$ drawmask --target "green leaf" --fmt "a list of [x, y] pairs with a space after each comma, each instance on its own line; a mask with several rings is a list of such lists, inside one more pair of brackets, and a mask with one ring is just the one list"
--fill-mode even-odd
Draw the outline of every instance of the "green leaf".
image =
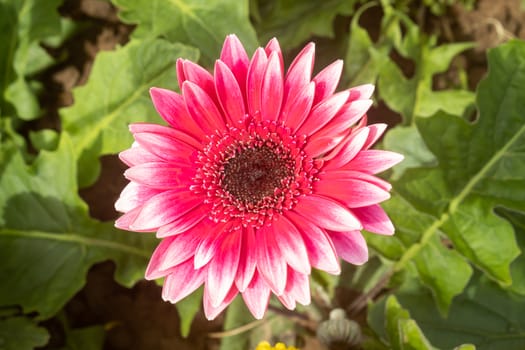
[[77, 194], [75, 162], [72, 142], [63, 134], [58, 148], [55, 152], [42, 151], [31, 166], [25, 164], [20, 153], [6, 148], [1, 149], [7, 161], [0, 166], [0, 181], [2, 189], [0, 193], [0, 255], [2, 259], [0, 266], [0, 277], [2, 284], [0, 291], [0, 307], [20, 305], [25, 313], [38, 312], [40, 320], [51, 317], [84, 285], [86, 272], [94, 263], [110, 259], [114, 260], [117, 266], [116, 279], [127, 287], [143, 277], [144, 270], [156, 240], [152, 235], [119, 231], [110, 223], [102, 223], [90, 218], [87, 207]]
[[90, 185], [96, 180], [100, 170], [98, 159], [101, 155], [116, 153], [130, 146], [132, 142], [132, 137], [128, 130], [128, 124], [135, 122], [161, 121], [152, 104], [148, 92], [151, 87], [156, 86], [175, 90], [176, 82], [175, 60], [180, 57], [197, 60], [197, 53], [194, 49], [178, 44], [172, 44], [164, 40], [156, 39], [155, 40], [133, 41], [116, 51], [99, 53], [92, 68], [88, 83], [84, 86], [76, 88], [73, 92], [75, 103], [71, 106], [61, 110], [62, 128], [71, 137], [74, 147], [74, 153], [78, 161], [79, 185], [83, 187]]
[[248, 0], [215, 0], [211, 1], [193, 0], [111, 0], [114, 4], [120, 8], [119, 16], [124, 23], [137, 24], [137, 29], [132, 33], [132, 38], [149, 38], [164, 37], [173, 42], [178, 42], [196, 47], [201, 50], [202, 59], [205, 65], [211, 66], [218, 57], [226, 35], [234, 33], [239, 37], [249, 54], [255, 50], [258, 45], [255, 32], [249, 21], [248, 8]]
[[[228, 307], [224, 324], [224, 330], [227, 331], [246, 325], [254, 321], [253, 317], [241, 297], [237, 297]], [[242, 350], [251, 348], [250, 343], [250, 332], [242, 332], [242, 333], [229, 336], [222, 339], [220, 350]]]
[[29, 136], [31, 143], [35, 149], [40, 150], [44, 149], [49, 151], [56, 149], [59, 141], [59, 134], [55, 130], [49, 129], [43, 129], [36, 131], [30, 131]]
[[432, 79], [435, 74], [445, 72], [453, 57], [467, 49], [473, 47], [473, 43], [464, 43], [444, 44], [436, 47], [436, 37], [426, 37], [412, 21], [406, 19], [401, 22], [407, 27], [407, 32], [413, 34], [405, 37], [399, 45], [393, 47], [405, 58], [413, 61], [415, 69], [413, 77], [406, 77], [398, 66], [391, 60], [385, 61], [378, 76], [378, 88], [381, 97], [390, 108], [402, 115], [406, 124], [414, 123], [416, 117], [428, 117], [441, 110], [460, 116], [468, 106], [474, 102], [474, 94], [465, 90], [432, 91]]
[[105, 331], [103, 326], [97, 325], [88, 327], [73, 329], [66, 329], [66, 341], [67, 345], [63, 350], [99, 350], [103, 349], [104, 342], [105, 338]]
[[[400, 303], [410, 312], [411, 317], [415, 320], [429, 341], [437, 347], [445, 349], [451, 349], [462, 343], [466, 350], [475, 346], [478, 350], [499, 349], [523, 349], [525, 345], [525, 316], [522, 311], [525, 307], [525, 296], [521, 296], [503, 289], [495, 283], [482, 276], [476, 276], [472, 280], [464, 293], [456, 298], [452, 304], [447, 318], [441, 317], [435, 305], [429, 292], [425, 289], [415, 280], [408, 282], [395, 294]], [[370, 324], [376, 332], [382, 334], [382, 310], [384, 310], [384, 299], [371, 307], [369, 317]]]
[[351, 15], [354, 11], [356, 0], [349, 0], [345, 1], [335, 0], [326, 0], [322, 1], [312, 0], [273, 0], [271, 1], [256, 1], [258, 6], [258, 13], [260, 18], [256, 24], [256, 28], [261, 42], [266, 42], [273, 37], [277, 37], [283, 48], [291, 49], [311, 38], [313, 35], [317, 36], [334, 38], [334, 20], [337, 15]]
[[[479, 86], [477, 93], [479, 116], [474, 124], [456, 116], [450, 116], [442, 113], [430, 118], [419, 119], [416, 124], [427, 146], [437, 158], [439, 165], [431, 168], [408, 169], [394, 185], [397, 192], [412, 205], [415, 211], [407, 211], [403, 220], [419, 221], [424, 219], [426, 228], [418, 230], [421, 234], [416, 243], [410, 246], [395, 265], [397, 271], [405, 268], [408, 262], [415, 261], [421, 274], [426, 270], [423, 280], [431, 287], [443, 312], [455, 292], [459, 293], [461, 284], [466, 282], [467, 270], [456, 253], [460, 254], [485, 272], [487, 276], [506, 286], [511, 284], [510, 264], [520, 253], [511, 224], [493, 212], [497, 206], [504, 206], [519, 212], [525, 212], [525, 119], [522, 112], [525, 108], [523, 89], [525, 82], [525, 42], [512, 41], [489, 52], [489, 75]], [[440, 253], [433, 257], [427, 255], [431, 249], [437, 249], [438, 237], [445, 237], [451, 241], [454, 249], [454, 255], [440, 248]], [[444, 281], [432, 283], [431, 276], [448, 279], [457, 286], [447, 290], [437, 286], [445, 286]], [[461, 265], [463, 273], [458, 276], [444, 273], [448, 268], [440, 262], [446, 256], [449, 270], [458, 270]], [[427, 264], [424, 270], [420, 267], [422, 263]]]
[[414, 320], [410, 318], [410, 314], [407, 310], [403, 309], [397, 300], [394, 296], [389, 296], [386, 302], [386, 327], [390, 340], [390, 344], [393, 350], [405, 350], [412, 349], [416, 350], [433, 349], [432, 345], [428, 342], [423, 333]]
[[176, 306], [179, 315], [180, 321], [180, 329], [182, 337], [186, 337], [190, 334], [191, 325], [196, 315], [200, 309], [202, 304], [203, 288], [199, 288], [199, 289], [189, 295], [177, 303]]
[[51, 58], [38, 43], [46, 38], [60, 33], [60, 19], [57, 7], [61, 4], [60, 0], [39, 1], [35, 0], [0, 0], [0, 63], [0, 115], [11, 115], [15, 114], [22, 119], [29, 120], [38, 117], [40, 110], [35, 88], [31, 84], [31, 76], [49, 65], [53, 62]]
[[46, 345], [49, 339], [49, 333], [43, 328], [37, 326], [31, 319], [21, 316], [2, 319], [0, 319], [0, 350], [29, 350]]
[[522, 253], [525, 251], [525, 214], [503, 209], [504, 208], [497, 208], [497, 213], [509, 221], [512, 225], [514, 229], [519, 247], [522, 252], [518, 258], [514, 260], [511, 266], [512, 284], [508, 289], [525, 296], [525, 254]]
[[[474, 96], [472, 92], [460, 89], [443, 91], [433, 91], [432, 84], [433, 76], [447, 70], [453, 58], [461, 52], [474, 46], [474, 43], [458, 43], [437, 45], [437, 37], [425, 35], [417, 25], [403, 13], [395, 9], [386, 2], [382, 2], [384, 15], [381, 21], [380, 35], [376, 43], [372, 42], [367, 32], [359, 26], [358, 20], [364, 11], [375, 5], [374, 3], [365, 4], [358, 10], [352, 21], [350, 29], [351, 33], [347, 50], [345, 71], [352, 85], [363, 83], [377, 83], [380, 98], [393, 110], [403, 116], [405, 124], [409, 125], [413, 123], [416, 117], [428, 117], [440, 110], [453, 114], [460, 115], [474, 102]], [[394, 52], [407, 61], [406, 65], [413, 64], [414, 68], [413, 76], [407, 77], [399, 66], [390, 57]]]
[[434, 292], [434, 298], [440, 311], [443, 315], [447, 314], [449, 306], [455, 296], [461, 293], [467, 284], [472, 274], [472, 268], [457, 251], [447, 248], [437, 236], [432, 236], [429, 243], [425, 244], [414, 258], [414, 262], [422, 282]]
[[[471, 277], [472, 270], [466, 259], [456, 251], [446, 248], [438, 235], [425, 236], [426, 231], [433, 229], [434, 219], [431, 215], [426, 215], [420, 212], [399, 196], [395, 196], [383, 206], [391, 217], [396, 228], [396, 235], [392, 237], [373, 235], [367, 236], [367, 242], [384, 256], [393, 260], [398, 260], [397, 266], [404, 266], [407, 259], [413, 261], [422, 283], [431, 289], [441, 312], [445, 315], [454, 296], [461, 293]], [[396, 247], [393, 253], [390, 247]], [[401, 268], [395, 268], [397, 272]]]
[[375, 83], [382, 67], [389, 59], [389, 55], [393, 45], [392, 41], [397, 39], [400, 34], [399, 29], [399, 19], [391, 14], [392, 10], [389, 6], [384, 8], [385, 14], [382, 18], [380, 24], [380, 36], [376, 43], [373, 42], [368, 33], [368, 31], [359, 25], [359, 20], [364, 12], [375, 6], [380, 6], [375, 2], [369, 2], [360, 7], [352, 18], [350, 26], [350, 35], [345, 60], [344, 70], [347, 78], [351, 83], [348, 85], [353, 86], [366, 83]]
[[423, 167], [433, 165], [436, 163], [436, 158], [433, 153], [429, 151], [415, 125], [409, 126], [398, 126], [389, 131], [385, 136], [383, 143], [385, 149], [403, 154], [404, 158], [402, 162], [396, 165], [393, 169], [392, 180], [398, 179], [404, 172], [407, 168]]

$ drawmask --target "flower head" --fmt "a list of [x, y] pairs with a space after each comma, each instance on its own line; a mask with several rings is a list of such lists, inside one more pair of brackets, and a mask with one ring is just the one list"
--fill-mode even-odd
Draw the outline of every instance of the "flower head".
[[255, 349], [256, 350], [298, 350], [296, 347], [292, 346], [286, 346], [284, 343], [280, 342], [276, 343], [275, 346], [272, 347], [270, 343], [266, 341], [263, 341], [259, 343]]
[[131, 148], [120, 153], [120, 158], [130, 167], [124, 174], [130, 181], [116, 203], [116, 209], [124, 213], [115, 223], [118, 228], [135, 231], [154, 231], [161, 240], [152, 256], [146, 272], [146, 279], [165, 277], [162, 297], [174, 303], [185, 297], [204, 283], [204, 312], [212, 320], [240, 293], [255, 318], [263, 317], [271, 292], [288, 308], [294, 309], [297, 302], [307, 305], [310, 301], [309, 275], [312, 267], [335, 274], [340, 272], [339, 257], [353, 264], [363, 264], [368, 258], [367, 246], [360, 229], [390, 236], [394, 231], [393, 225], [378, 203], [389, 198], [390, 184], [374, 175], [398, 163], [403, 157], [393, 152], [370, 149], [387, 127], [383, 124], [366, 125], [366, 112], [372, 103], [373, 86], [365, 85], [334, 93], [342, 71], [342, 60], [335, 61], [311, 79], [314, 60], [314, 43], [309, 44], [296, 56], [285, 75], [281, 50], [276, 39], [270, 40], [266, 47], [257, 49], [250, 60], [237, 36], [231, 35], [226, 38], [220, 57], [215, 64], [213, 75], [195, 63], [182, 59], [177, 60], [177, 74], [181, 93], [153, 87], [150, 92], [155, 108], [169, 126], [142, 123], [129, 126], [136, 142]]

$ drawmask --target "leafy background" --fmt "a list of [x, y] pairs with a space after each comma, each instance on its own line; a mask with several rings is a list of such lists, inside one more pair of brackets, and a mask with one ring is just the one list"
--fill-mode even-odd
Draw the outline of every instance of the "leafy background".
[[[315, 332], [334, 308], [344, 309], [347, 318], [359, 323], [362, 336], [345, 348], [386, 349], [525, 349], [525, 181], [525, 32], [525, 5], [519, 1], [384, 0], [375, 2], [352, 0], [173, 0], [169, 1], [93, 0], [0, 0], [0, 349], [251, 349], [261, 340], [280, 341], [306, 349], [335, 348], [335, 344], [321, 344]], [[273, 36], [279, 39], [288, 63], [306, 41], [317, 41], [316, 70], [336, 59], [345, 58], [345, 70], [341, 88], [368, 82], [378, 86], [369, 119], [389, 123], [389, 129], [380, 146], [403, 153], [407, 159], [384, 176], [393, 182], [393, 197], [384, 204], [397, 229], [395, 237], [365, 235], [373, 251], [370, 261], [360, 268], [344, 264], [341, 276], [334, 277], [315, 271], [312, 275], [313, 304], [288, 313], [274, 299], [264, 320], [255, 322], [238, 299], [214, 322], [206, 322], [200, 310], [201, 290], [174, 306], [161, 301], [159, 285], [141, 280], [149, 255], [157, 242], [153, 235], [123, 232], [113, 228], [113, 203], [123, 186], [123, 166], [114, 155], [132, 142], [126, 126], [135, 120], [159, 122], [146, 91], [152, 86], [176, 89], [175, 59], [182, 56], [210, 68], [228, 33], [237, 33], [250, 53]], [[328, 339], [338, 340], [337, 330], [349, 322], [330, 323]]]

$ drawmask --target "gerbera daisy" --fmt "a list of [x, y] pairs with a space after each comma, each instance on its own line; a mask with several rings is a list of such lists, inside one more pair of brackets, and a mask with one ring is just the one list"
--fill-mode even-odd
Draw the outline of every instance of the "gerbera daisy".
[[296, 56], [285, 75], [282, 55], [277, 39], [271, 39], [265, 48], [258, 48], [250, 59], [236, 36], [231, 34], [226, 39], [212, 74], [193, 62], [182, 59], [177, 60], [177, 73], [181, 94], [156, 87], [150, 90], [155, 107], [168, 126], [140, 123], [129, 126], [135, 140], [131, 148], [120, 153], [120, 157], [129, 167], [124, 176], [130, 180], [115, 205], [117, 210], [126, 213], [115, 222], [118, 228], [134, 231], [155, 231], [161, 241], [152, 256], [146, 271], [146, 279], [165, 277], [162, 294], [164, 299], [176, 303], [204, 284], [203, 306], [206, 316], [212, 320], [240, 293], [255, 318], [263, 318], [271, 292], [289, 309], [295, 308], [296, 302], [307, 305], [310, 301], [309, 275], [312, 267], [334, 274], [340, 273], [339, 257], [353, 264], [363, 264], [368, 258], [367, 244], [359, 231], [363, 229], [380, 234], [391, 235], [395, 231], [393, 225], [378, 203], [389, 198], [390, 184], [374, 175], [398, 163], [403, 156], [392, 152], [369, 149], [387, 128], [385, 124], [366, 125], [365, 113], [371, 105], [372, 85], [365, 85], [334, 93], [341, 74], [342, 60], [335, 61], [311, 79], [314, 61], [314, 44], [310, 43]]

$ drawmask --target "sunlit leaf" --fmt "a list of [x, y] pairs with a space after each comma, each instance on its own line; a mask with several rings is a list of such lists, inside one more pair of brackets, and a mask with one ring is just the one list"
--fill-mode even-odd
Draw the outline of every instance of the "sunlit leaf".
[[94, 263], [109, 259], [117, 263], [116, 280], [129, 287], [143, 276], [144, 269], [156, 239], [148, 234], [132, 234], [115, 229], [111, 223], [102, 223], [89, 218], [87, 207], [77, 194], [75, 163], [72, 142], [63, 134], [59, 147], [55, 152], [43, 151], [31, 166], [26, 165], [19, 153], [9, 148], [3, 148], [7, 161], [0, 166], [0, 180], [2, 187], [0, 194], [0, 255], [2, 259], [0, 266], [0, 279], [2, 283], [0, 290], [0, 307], [20, 305], [25, 313], [38, 312], [41, 320], [52, 316], [84, 285], [87, 271]]
[[393, 174], [391, 178], [394, 180], [399, 178], [403, 174], [406, 169], [432, 165], [436, 163], [436, 158], [428, 149], [415, 125], [409, 126], [399, 126], [391, 130], [386, 134], [383, 142], [384, 148], [404, 155], [404, 160], [393, 168]]
[[[224, 331], [230, 331], [236, 328], [241, 327], [254, 321], [242, 298], [238, 296], [230, 305], [227, 310], [224, 326]], [[238, 334], [233, 334], [222, 339], [221, 344], [221, 350], [241, 350], [250, 348], [250, 332], [246, 331]]]
[[[455, 56], [469, 48], [473, 47], [473, 43], [458, 43], [437, 45], [437, 36], [428, 36], [409, 18], [401, 12], [395, 9], [387, 2], [383, 2], [383, 15], [380, 26], [380, 37], [373, 43], [368, 33], [360, 27], [358, 21], [363, 12], [374, 6], [374, 3], [365, 4], [356, 14], [352, 20], [350, 39], [348, 44], [346, 74], [352, 85], [360, 83], [377, 83], [379, 96], [390, 108], [403, 116], [405, 124], [412, 124], [416, 117], [428, 117], [440, 110], [457, 115], [461, 115], [467, 107], [474, 102], [474, 93], [463, 89], [454, 89], [443, 91], [434, 91], [432, 85], [434, 75], [446, 71]], [[414, 70], [410, 76], [406, 76], [401, 65], [410, 67]], [[395, 53], [404, 60], [398, 64], [390, 57]]]
[[255, 32], [249, 21], [248, 12], [248, 0], [214, 0], [210, 1], [194, 0], [111, 0], [114, 4], [120, 8], [119, 16], [126, 23], [137, 24], [137, 28], [133, 33], [132, 38], [148, 38], [163, 37], [172, 42], [178, 42], [199, 48], [205, 65], [212, 66], [220, 51], [226, 35], [234, 33], [240, 38], [248, 52], [253, 52], [258, 45]]
[[190, 334], [191, 325], [196, 315], [200, 309], [202, 304], [203, 290], [204, 289], [200, 288], [199, 289], [183, 299], [176, 304], [176, 306], [180, 319], [180, 327], [182, 337], [186, 337]]
[[37, 99], [35, 86], [30, 83], [33, 74], [50, 65], [54, 61], [38, 43], [48, 37], [58, 35], [60, 31], [60, 20], [57, 7], [61, 4], [60, 0], [39, 1], [35, 0], [0, 0], [0, 75], [0, 116], [15, 115], [20, 118], [28, 120], [36, 118], [40, 112], [40, 107]]
[[[395, 270], [402, 270], [409, 261], [415, 261], [423, 280], [433, 291], [443, 312], [453, 295], [461, 292], [460, 284], [466, 284], [468, 271], [456, 252], [485, 272], [487, 276], [506, 286], [511, 284], [510, 264], [520, 253], [511, 224], [493, 212], [495, 207], [504, 206], [520, 212], [525, 211], [525, 121], [522, 111], [525, 107], [522, 87], [525, 83], [525, 43], [513, 41], [489, 52], [489, 76], [480, 84], [477, 92], [478, 120], [473, 124], [461, 118], [441, 113], [433, 117], [418, 119], [416, 124], [428, 148], [437, 158], [438, 166], [407, 170], [394, 186], [396, 190], [414, 209], [405, 213], [405, 220], [420, 221], [423, 217], [427, 221], [425, 228], [414, 231], [416, 239], [397, 262]], [[448, 239], [455, 252], [440, 249], [441, 253], [434, 257], [426, 255], [437, 248], [438, 237]], [[464, 272], [458, 276], [447, 272], [443, 260], [448, 255], [449, 269], [458, 272], [461, 265]], [[399, 234], [402, 241], [408, 231], [401, 224]], [[447, 292], [442, 288], [448, 284], [457, 283], [455, 287]], [[399, 220], [392, 212], [394, 221]]]
[[74, 104], [60, 111], [63, 129], [72, 139], [75, 157], [78, 158], [78, 167], [79, 185], [83, 187], [93, 183], [99, 174], [100, 166], [98, 159], [101, 155], [115, 153], [129, 147], [133, 141], [127, 126], [133, 122], [160, 121], [149, 96], [149, 89], [154, 86], [175, 89], [177, 84], [175, 65], [176, 59], [180, 57], [197, 60], [197, 50], [178, 44], [173, 44], [161, 39], [134, 41], [115, 51], [98, 53], [87, 84], [74, 90]]

